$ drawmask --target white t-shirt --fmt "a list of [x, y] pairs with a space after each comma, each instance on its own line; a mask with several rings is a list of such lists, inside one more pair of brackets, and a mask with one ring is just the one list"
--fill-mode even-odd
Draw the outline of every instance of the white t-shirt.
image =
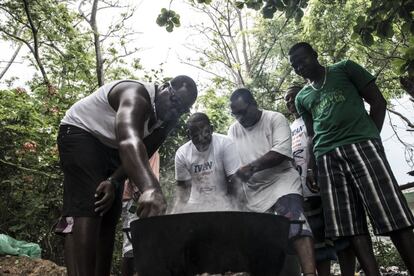
[[[114, 86], [122, 82], [136, 82], [144, 85], [148, 93], [155, 113], [154, 101], [155, 97], [155, 85], [135, 80], [117, 80], [104, 85], [91, 94], [75, 103], [66, 113], [64, 117], [61, 121], [61, 125], [72, 125], [81, 128], [90, 133], [95, 137], [100, 140], [103, 144], [113, 148], [118, 148], [118, 141], [116, 135], [116, 131], [115, 127], [116, 123], [116, 112], [110, 105], [108, 101], [108, 95]], [[154, 129], [160, 126], [162, 122], [159, 121], [151, 127], [151, 129], [148, 128], [148, 118], [145, 122], [144, 131], [144, 137], [148, 136]]]
[[309, 156], [308, 157], [309, 150], [308, 146], [310, 137], [308, 136], [305, 124], [301, 117], [296, 119], [291, 125], [292, 137], [292, 145], [293, 157], [297, 166], [297, 168], [301, 176], [302, 185], [303, 191], [303, 197], [319, 196], [319, 192], [314, 191], [309, 188], [306, 181], [307, 173], [307, 164]]
[[[229, 131], [229, 135], [235, 143], [243, 166], [246, 165], [261, 157], [269, 151], [275, 151], [292, 159], [291, 137], [291, 133], [288, 121], [281, 113], [263, 110], [260, 120], [253, 126], [245, 128], [237, 121], [230, 126]], [[264, 212], [271, 208], [281, 196], [288, 194], [301, 194], [301, 184], [300, 177], [297, 171], [293, 166], [291, 161], [287, 160], [277, 166], [255, 173], [243, 186], [247, 199], [247, 208], [256, 212]]]
[[227, 181], [227, 177], [233, 175], [241, 165], [236, 150], [235, 145], [229, 137], [221, 134], [213, 133], [212, 137], [212, 141], [208, 149], [203, 152], [199, 152], [191, 141], [187, 142], [177, 150], [175, 158], [175, 173], [177, 181], [186, 181], [191, 180], [191, 192], [190, 197], [185, 208], [186, 211], [221, 211], [233, 209], [227, 194], [228, 190]]

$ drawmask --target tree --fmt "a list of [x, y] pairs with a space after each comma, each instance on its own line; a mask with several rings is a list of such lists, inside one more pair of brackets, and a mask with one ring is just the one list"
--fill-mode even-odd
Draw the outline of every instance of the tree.
[[[131, 17], [135, 11], [135, 8], [128, 5], [122, 5], [119, 0], [107, 1], [94, 0], [91, 5], [89, 15], [84, 9], [88, 2], [84, 0], [80, 2], [78, 9], [79, 13], [89, 25], [92, 32], [96, 64], [96, 73], [98, 86], [102, 86], [105, 82], [105, 76], [104, 72], [108, 71], [114, 64], [120, 61], [122, 63], [124, 58], [130, 56], [139, 50], [135, 48], [130, 49], [128, 45], [131, 36], [135, 35], [137, 33], [132, 31], [126, 26], [127, 22]], [[102, 11], [106, 9], [117, 9], [122, 10], [118, 19], [110, 24], [105, 33], [101, 33], [98, 28], [97, 16], [99, 11]], [[115, 41], [122, 48], [118, 49], [114, 46]], [[109, 43], [109, 47], [104, 47], [104, 43]], [[122, 50], [122, 54], [118, 52]]]

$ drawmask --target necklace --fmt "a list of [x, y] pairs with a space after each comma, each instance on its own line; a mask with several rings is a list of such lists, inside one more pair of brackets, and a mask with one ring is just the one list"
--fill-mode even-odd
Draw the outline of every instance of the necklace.
[[320, 88], [315, 88], [313, 84], [311, 83], [313, 82], [309, 82], [309, 84], [314, 90], [318, 90], [323, 88], [326, 82], [327, 76], [327, 67], [324, 67], [324, 79], [322, 84]]

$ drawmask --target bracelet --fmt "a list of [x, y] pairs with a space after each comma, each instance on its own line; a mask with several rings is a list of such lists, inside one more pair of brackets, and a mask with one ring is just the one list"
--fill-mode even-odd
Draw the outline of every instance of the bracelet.
[[110, 177], [108, 177], [107, 180], [108, 181], [113, 185], [115, 189], [118, 189], [119, 188], [121, 184], [120, 181], [119, 182], [116, 178]]

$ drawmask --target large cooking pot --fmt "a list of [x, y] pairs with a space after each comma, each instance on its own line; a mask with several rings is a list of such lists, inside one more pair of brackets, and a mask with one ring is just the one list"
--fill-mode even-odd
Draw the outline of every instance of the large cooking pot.
[[135, 258], [134, 262], [139, 276], [192, 276], [206, 272], [212, 274], [223, 274], [228, 271], [237, 272], [247, 272], [256, 276], [278, 275], [282, 267], [288, 242], [288, 232], [290, 223], [287, 218], [270, 214], [239, 212], [201, 212], [160, 216], [140, 219], [131, 223], [132, 242]]

